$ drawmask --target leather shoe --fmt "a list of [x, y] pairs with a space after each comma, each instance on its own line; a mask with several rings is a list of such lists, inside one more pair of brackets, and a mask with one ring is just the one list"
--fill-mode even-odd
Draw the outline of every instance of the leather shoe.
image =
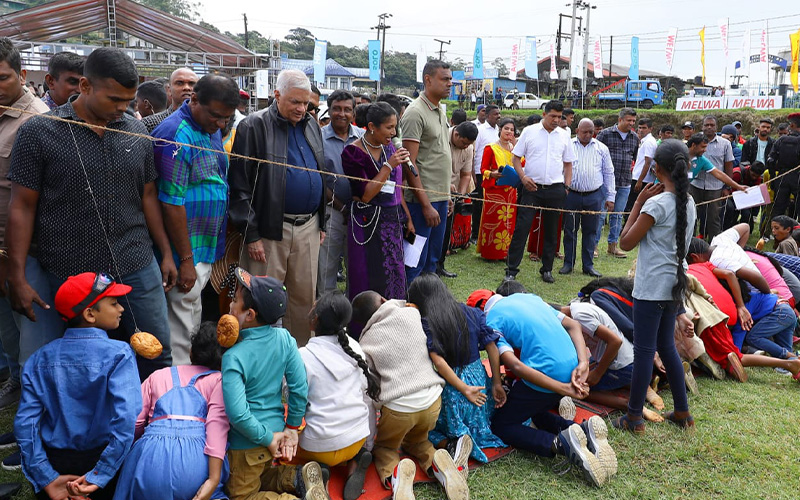
[[457, 273], [447, 271], [447, 270], [442, 267], [437, 269], [437, 275], [447, 278], [455, 278], [457, 277]]
[[544, 282], [549, 283], [554, 283], [555, 281], [553, 277], [552, 272], [548, 271], [541, 273], [542, 279]]
[[595, 278], [599, 278], [602, 277], [602, 274], [592, 267], [590, 268], [586, 268], [583, 270], [583, 274], [588, 275]]
[[9, 500], [21, 490], [22, 484], [20, 483], [2, 483], [0, 486], [0, 500]]
[[564, 275], [572, 273], [573, 268], [571, 266], [565, 265], [558, 271], [559, 274]]

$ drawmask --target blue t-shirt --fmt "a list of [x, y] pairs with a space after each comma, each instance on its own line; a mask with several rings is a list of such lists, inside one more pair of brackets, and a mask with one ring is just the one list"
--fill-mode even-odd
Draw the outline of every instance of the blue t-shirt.
[[710, 171], [714, 169], [714, 165], [708, 159], [703, 156], [695, 156], [691, 161], [690, 180], [695, 179], [699, 176], [700, 173]]
[[[498, 343], [498, 348], [510, 347], [520, 351], [519, 359], [527, 366], [541, 372], [554, 380], [566, 383], [570, 383], [572, 371], [578, 366], [578, 358], [572, 339], [561, 324], [564, 315], [547, 304], [537, 295], [518, 293], [498, 301], [487, 314], [487, 325], [503, 334]], [[553, 392], [523, 380], [530, 388], [543, 392]]]
[[[486, 324], [486, 315], [479, 309], [467, 306], [464, 304], [459, 304], [465, 316], [468, 330], [469, 359], [458, 366], [465, 366], [474, 362], [480, 359], [480, 351], [485, 349], [486, 345], [492, 342], [497, 342], [501, 335]], [[431, 331], [428, 324], [427, 318], [422, 318], [422, 326], [427, 338], [427, 347], [429, 352], [435, 352], [443, 357], [445, 355], [441, 352], [437, 351], [434, 347]], [[455, 365], [450, 368], [457, 368]]]

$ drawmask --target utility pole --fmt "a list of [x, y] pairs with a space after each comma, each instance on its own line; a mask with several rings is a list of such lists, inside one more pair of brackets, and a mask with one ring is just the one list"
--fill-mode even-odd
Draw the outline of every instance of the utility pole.
[[574, 51], [575, 31], [575, 20], [578, 4], [580, 0], [573, 0], [572, 5], [572, 18], [571, 22], [570, 43], [570, 50], [569, 54], [570, 62], [570, 74], [568, 80], [568, 90], [572, 91], [573, 87], [573, 83], [572, 72], [571, 70], [574, 63], [573, 58]]
[[248, 26], [248, 22], [246, 13], [243, 13], [244, 27], [244, 45], [246, 49], [249, 49], [249, 39]]
[[582, 96], [582, 103], [583, 101], [583, 96], [586, 92], [588, 73], [588, 60], [589, 40], [590, 14], [592, 9], [597, 9], [596, 5], [594, 6], [587, 2], [581, 2], [581, 8], [586, 9], [586, 14], [587, 22], [584, 34], [584, 44], [583, 65], [582, 86], [581, 84]]
[[608, 68], [609, 74], [609, 79], [611, 79], [612, 70], [613, 52], [613, 36], [614, 35], [610, 36], [610, 40], [609, 61], [609, 70]]
[[370, 28], [372, 29], [376, 29], [378, 34], [378, 39], [382, 42], [380, 64], [380, 78], [377, 84], [377, 93], [380, 94], [384, 72], [385, 39], [386, 37], [386, 29], [391, 28], [391, 26], [387, 26], [385, 22], [388, 18], [392, 17], [392, 14], [384, 13], [378, 16], [379, 21], [377, 26]]
[[440, 43], [439, 56], [439, 60], [443, 62], [443, 53], [446, 51], [443, 51], [443, 46], [444, 44], [451, 45], [451, 40], [445, 41], [437, 39], [434, 39], [435, 41]]

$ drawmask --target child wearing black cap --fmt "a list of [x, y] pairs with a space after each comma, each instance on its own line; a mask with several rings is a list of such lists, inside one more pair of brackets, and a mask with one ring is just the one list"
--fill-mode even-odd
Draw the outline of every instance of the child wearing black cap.
[[105, 274], [84, 273], [71, 277], [60, 287], [55, 296], [55, 308], [69, 326], [62, 337], [38, 349], [25, 363], [21, 378], [22, 392], [13, 430], [21, 451], [23, 472], [31, 483], [38, 499], [92, 496], [91, 499], [111, 499], [114, 493], [118, 471], [133, 442], [135, 422], [142, 405], [139, 378], [134, 352], [128, 344], [108, 338], [106, 331], [118, 328], [124, 308], [116, 300], [130, 291], [132, 287], [116, 283]]
[[[253, 276], [239, 267], [235, 272], [238, 281], [234, 299], [230, 306], [230, 314], [236, 317], [240, 326], [239, 340], [222, 357], [222, 381], [224, 402], [230, 423], [228, 455], [231, 475], [228, 484], [228, 492], [231, 500], [249, 499], [262, 500], [288, 500], [299, 498], [306, 500], [329, 500], [322, 479], [322, 472], [318, 463], [310, 462], [301, 467], [284, 465], [272, 466], [273, 460], [291, 461], [297, 452], [298, 431], [305, 413], [308, 389], [306, 371], [295, 340], [286, 329], [273, 326], [285, 314], [288, 301], [286, 287], [276, 278]], [[281, 397], [284, 377], [288, 388], [286, 418]]]

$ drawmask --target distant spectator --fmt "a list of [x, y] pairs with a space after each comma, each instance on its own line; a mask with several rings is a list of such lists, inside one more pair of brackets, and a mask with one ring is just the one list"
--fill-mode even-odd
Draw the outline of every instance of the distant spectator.
[[466, 121], [467, 117], [466, 112], [462, 109], [455, 109], [451, 117], [451, 126], [457, 126]]
[[83, 72], [85, 58], [77, 54], [70, 52], [61, 52], [51, 57], [48, 66], [48, 72], [45, 76], [45, 83], [49, 89], [42, 99], [49, 108], [53, 109], [66, 103], [68, 98], [79, 93], [78, 85]]
[[155, 81], [148, 81], [141, 84], [138, 88], [136, 94], [136, 98], [137, 110], [142, 118], [158, 113], [166, 109], [167, 101], [167, 94], [162, 84]]
[[402, 118], [403, 115], [407, 106], [406, 101], [400, 99], [400, 97], [395, 94], [389, 93], [383, 93], [377, 97], [376, 102], [386, 102], [394, 108], [397, 113], [399, 118]]
[[605, 128], [605, 125], [603, 120], [598, 118], [593, 120], [594, 130], [594, 132], [593, 137], [596, 138], [599, 133]]

